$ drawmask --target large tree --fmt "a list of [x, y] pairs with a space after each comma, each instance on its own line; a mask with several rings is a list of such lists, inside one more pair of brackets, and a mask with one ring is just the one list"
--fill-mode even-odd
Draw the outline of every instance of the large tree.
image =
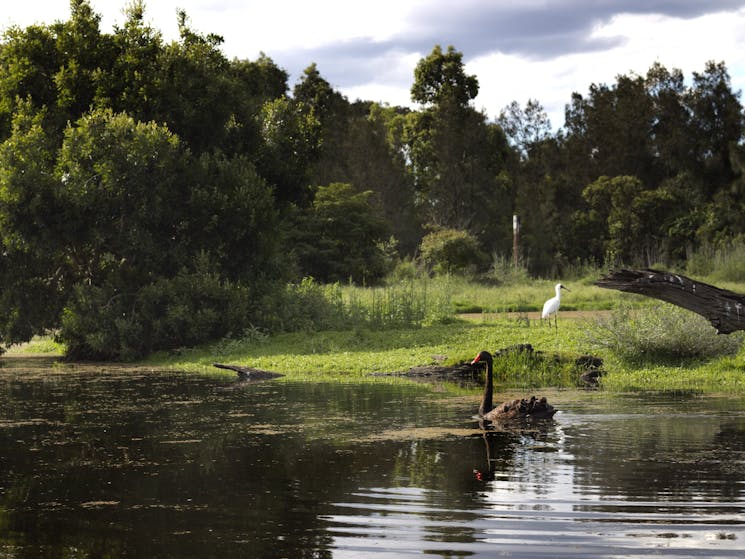
[[[743, 113], [738, 93], [732, 91], [728, 74], [723, 64], [710, 62], [703, 73], [694, 73], [692, 86], [686, 87], [681, 70], [669, 70], [658, 64], [653, 65], [645, 76], [618, 76], [614, 85], [591, 85], [587, 97], [575, 93], [567, 107], [564, 164], [561, 171], [567, 184], [574, 184], [576, 189], [583, 189], [603, 176], [612, 177], [634, 176], [642, 185], [648, 208], [661, 205], [667, 208], [664, 219], [654, 218], [657, 231], [646, 236], [658, 238], [661, 258], [680, 259], [698, 243], [731, 239], [738, 231], [729, 209], [742, 203], [735, 189], [737, 168], [732, 159], [733, 147], [740, 142], [743, 132]], [[586, 237], [598, 226], [597, 209], [589, 207], [585, 198], [575, 206], [575, 219], [556, 236], [564, 238], [564, 254], [601, 261], [606, 257], [605, 250], [596, 250], [602, 243], [593, 242], [593, 254], [588, 254]], [[639, 248], [634, 257], [640, 264], [649, 259], [651, 251]], [[672, 204], [666, 202], [671, 196], [676, 202]]]
[[370, 202], [372, 191], [356, 192], [351, 184], [333, 183], [317, 188], [312, 205], [298, 215], [291, 237], [293, 249], [302, 273], [324, 282], [342, 282], [350, 280], [362, 284], [378, 283], [388, 270], [384, 243], [387, 239], [390, 231], [389, 225]]
[[64, 262], [59, 256], [65, 245], [59, 234], [60, 228], [75, 226], [64, 219], [64, 207], [60, 204], [56, 195], [57, 182], [54, 177], [55, 153], [56, 147], [43, 127], [44, 114], [34, 111], [32, 103], [27, 100], [18, 106], [13, 119], [11, 136], [0, 145], [0, 284], [0, 343], [9, 344], [26, 341], [36, 334], [59, 324], [59, 316], [70, 287], [65, 278]]
[[[226, 333], [250, 320], [250, 315], [232, 316], [229, 307], [246, 309], [239, 302], [281, 273], [277, 261], [277, 222], [272, 192], [247, 159], [204, 155], [196, 158], [179, 138], [162, 125], [141, 122], [106, 109], [91, 112], [68, 127], [58, 150], [44, 129], [43, 113], [34, 114], [28, 102], [14, 120], [13, 135], [0, 146], [0, 227], [4, 253], [0, 269], [5, 285], [0, 303], [5, 319], [0, 328], [3, 342], [23, 341], [32, 335], [62, 325], [61, 335], [71, 354], [80, 357], [132, 358], [157, 348], [202, 341]], [[181, 301], [168, 299], [159, 306], [151, 302], [178, 292]], [[157, 325], [175, 315], [166, 328]]]
[[415, 81], [411, 89], [412, 99], [424, 105], [422, 110], [409, 115], [405, 131], [411, 171], [414, 177], [420, 211], [433, 226], [472, 231], [477, 235], [488, 252], [505, 252], [509, 246], [510, 216], [512, 209], [509, 178], [503, 173], [509, 150], [504, 134], [499, 126], [488, 124], [484, 114], [474, 109], [470, 104], [478, 92], [478, 82], [475, 76], [466, 74], [461, 53], [450, 47], [444, 53], [440, 46], [436, 46], [430, 55], [420, 61], [415, 71]]

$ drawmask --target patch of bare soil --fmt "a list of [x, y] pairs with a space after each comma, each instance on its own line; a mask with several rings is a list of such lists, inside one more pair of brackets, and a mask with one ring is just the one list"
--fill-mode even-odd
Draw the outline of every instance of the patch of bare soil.
[[[527, 318], [531, 320], [540, 320], [541, 311], [531, 311], [527, 312], [484, 313], [462, 313], [457, 316], [469, 320], [490, 319], [507, 318], [514, 319]], [[591, 311], [581, 310], [568, 310], [559, 312], [559, 318], [582, 319], [587, 319], [604, 317], [609, 315], [611, 311], [607, 310], [595, 310]]]

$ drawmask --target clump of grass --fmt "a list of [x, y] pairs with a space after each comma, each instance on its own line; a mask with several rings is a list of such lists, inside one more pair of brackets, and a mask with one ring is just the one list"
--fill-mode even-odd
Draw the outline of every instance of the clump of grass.
[[690, 257], [686, 265], [686, 273], [707, 277], [710, 281], [721, 282], [740, 282], [745, 275], [745, 239], [739, 237], [730, 243], [719, 247], [707, 246], [701, 248]]
[[365, 327], [374, 329], [419, 327], [423, 325], [446, 323], [452, 320], [454, 314], [451, 289], [448, 281], [424, 279], [406, 279], [396, 282], [392, 282], [383, 287], [361, 288], [354, 286], [339, 288], [339, 307], [340, 316], [347, 318], [346, 323], [337, 325], [339, 327]]
[[31, 355], [35, 354], [56, 355], [62, 355], [64, 352], [64, 346], [55, 340], [53, 336], [49, 335], [47, 336], [36, 336], [31, 341], [21, 344], [10, 346], [7, 350], [8, 355]]
[[494, 381], [501, 388], [535, 389], [545, 387], [567, 387], [576, 386], [579, 375], [573, 359], [563, 359], [557, 354], [546, 354], [542, 352], [526, 351], [507, 351], [500, 355], [495, 355], [494, 362]]
[[529, 273], [527, 267], [524, 262], [520, 261], [516, 267], [512, 259], [502, 255], [492, 254], [492, 263], [488, 273], [487, 277], [495, 281], [499, 284], [512, 285], [529, 283], [530, 279]]
[[586, 342], [591, 346], [608, 350], [623, 361], [636, 364], [653, 363], [680, 363], [686, 360], [705, 359], [737, 353], [742, 345], [743, 336], [740, 332], [727, 335], [719, 335], [706, 319], [689, 311], [664, 303], [658, 303], [639, 309], [632, 309], [627, 306], [620, 307], [605, 317], [596, 319], [592, 328], [587, 329], [585, 333]]
[[337, 283], [324, 285], [316, 282], [311, 278], [306, 278], [299, 283], [289, 285], [282, 291], [277, 293], [274, 299], [263, 305], [263, 312], [259, 321], [262, 328], [272, 333], [303, 331], [312, 332], [327, 330], [344, 330], [357, 327], [376, 329], [395, 328], [417, 328], [424, 325], [448, 322], [454, 315], [451, 299], [451, 292], [446, 282], [436, 282], [426, 279], [404, 280], [379, 287], [344, 286]]

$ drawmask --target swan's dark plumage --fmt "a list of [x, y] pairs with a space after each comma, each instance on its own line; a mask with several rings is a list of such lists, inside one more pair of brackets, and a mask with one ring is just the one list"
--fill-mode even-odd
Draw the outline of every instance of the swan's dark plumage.
[[487, 351], [481, 351], [470, 364], [486, 363], [486, 378], [483, 396], [479, 410], [479, 415], [482, 419], [490, 421], [502, 421], [516, 419], [547, 419], [553, 417], [557, 410], [548, 403], [546, 397], [538, 398], [532, 396], [528, 399], [516, 399], [505, 402], [495, 407], [493, 405], [493, 356]]

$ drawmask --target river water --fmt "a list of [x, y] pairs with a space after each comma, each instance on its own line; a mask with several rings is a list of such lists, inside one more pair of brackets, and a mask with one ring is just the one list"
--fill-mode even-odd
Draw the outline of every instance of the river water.
[[689, 397], [614, 396], [570, 391], [550, 394], [560, 411], [550, 423], [484, 432], [473, 418], [479, 390], [460, 397], [437, 386], [382, 381], [373, 383], [236, 382], [229, 376], [199, 376], [143, 370], [50, 367], [43, 363], [13, 367], [6, 362], [0, 370], [0, 557], [154, 557], [173, 558], [196, 557], [439, 557], [740, 557], [745, 557], [745, 403], [740, 399]]

